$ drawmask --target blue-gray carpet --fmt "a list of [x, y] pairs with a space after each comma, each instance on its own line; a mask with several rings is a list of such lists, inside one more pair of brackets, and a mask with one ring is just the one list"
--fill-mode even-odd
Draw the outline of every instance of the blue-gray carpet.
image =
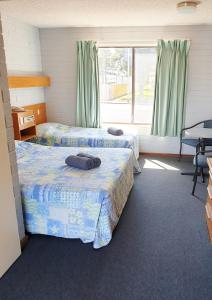
[[206, 300], [212, 299], [212, 246], [208, 240], [208, 235], [204, 217], [204, 205], [206, 193], [206, 185], [199, 183], [195, 193], [199, 196], [195, 198], [191, 196], [192, 181], [190, 176], [182, 176], [179, 169], [192, 169], [191, 163], [185, 159], [180, 163], [175, 159], [166, 159], [146, 157], [141, 162], [146, 164], [141, 174], [135, 177], [135, 184], [110, 245], [99, 250], [93, 250], [91, 245], [84, 244], [78, 240], [61, 239], [44, 236], [32, 236], [22, 255], [0, 281], [0, 300], [16, 299], [33, 300], [55, 299], [68, 300], [88, 299], [133, 300], [175, 300]]

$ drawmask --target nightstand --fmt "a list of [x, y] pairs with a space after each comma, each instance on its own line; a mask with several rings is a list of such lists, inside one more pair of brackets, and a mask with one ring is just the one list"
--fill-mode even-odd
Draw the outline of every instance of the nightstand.
[[14, 133], [15, 140], [19, 140], [24, 141], [28, 140], [36, 136], [36, 127], [34, 115], [33, 111], [29, 110], [27, 111], [13, 111], [12, 114], [13, 121]]

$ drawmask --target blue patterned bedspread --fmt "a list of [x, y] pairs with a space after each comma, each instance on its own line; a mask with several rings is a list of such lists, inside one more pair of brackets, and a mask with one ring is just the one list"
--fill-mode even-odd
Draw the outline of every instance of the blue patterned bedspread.
[[75, 147], [68, 148], [44, 146], [25, 142], [16, 142], [16, 149], [20, 181], [25, 223], [26, 228], [28, 232], [68, 238], [80, 238], [84, 243], [93, 242], [93, 248], [99, 248], [108, 244], [112, 237], [113, 230], [117, 224], [128, 197], [130, 191], [133, 185], [133, 154], [131, 149], [119, 149], [91, 148], [86, 148], [82, 151], [100, 157], [102, 162], [100, 167], [89, 171], [85, 171], [66, 166], [64, 162], [66, 157], [71, 154], [75, 155], [83, 150]]
[[34, 141], [39, 144], [44, 145], [52, 146], [77, 147], [112, 148], [128, 148], [133, 150], [134, 156], [134, 165], [136, 172], [140, 172], [140, 168], [137, 160], [139, 156], [139, 143], [137, 134], [129, 133], [125, 133], [121, 136], [115, 136], [108, 134], [107, 129], [101, 128], [91, 128], [73, 127], [57, 123], [45, 123], [37, 126], [37, 137]]

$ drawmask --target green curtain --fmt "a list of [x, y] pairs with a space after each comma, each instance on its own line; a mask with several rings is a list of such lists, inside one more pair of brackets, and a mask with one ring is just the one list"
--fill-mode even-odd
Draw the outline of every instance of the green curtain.
[[100, 127], [100, 111], [99, 88], [99, 77], [98, 54], [98, 50], [95, 41], [78, 41], [77, 44], [77, 116], [76, 120], [77, 126], [84, 127], [89, 127], [96, 128]]
[[186, 89], [187, 83], [187, 69], [188, 55], [190, 44], [188, 40], [177, 40], [169, 41], [159, 40], [157, 49], [158, 53], [156, 71], [155, 93], [154, 100], [153, 118], [152, 123], [151, 134], [161, 136], [178, 136], [184, 124], [185, 112]]

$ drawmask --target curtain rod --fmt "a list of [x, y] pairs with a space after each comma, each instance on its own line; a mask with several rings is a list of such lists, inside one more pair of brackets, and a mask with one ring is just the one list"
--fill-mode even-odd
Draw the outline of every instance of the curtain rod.
[[97, 45], [100, 47], [108, 46], [126, 46], [126, 47], [130, 45], [131, 46], [135, 45], [136, 46], [156, 46], [158, 41], [159, 40], [169, 41], [174, 40], [182, 40], [186, 41], [191, 42], [191, 39], [185, 38], [157, 38], [159, 39], [152, 40], [133, 40], [131, 41], [127, 40], [123, 40], [119, 41], [115, 40], [106, 41], [102, 40], [97, 41]]
[[187, 41], [191, 41], [191, 39], [187, 38], [158, 38], [157, 41], [160, 40], [168, 41], [171, 40], [180, 40]]
[[190, 41], [192, 39], [188, 38], [156, 38], [158, 39], [150, 40], [118, 40], [118, 42], [116, 38], [116, 40], [98, 40], [97, 42], [109, 43], [114, 42], [124, 43], [128, 42], [129, 44], [129, 42], [136, 43], [141, 43], [152, 42], [156, 42], [156, 41], [161, 39], [166, 40], [186, 40]]
[[154, 42], [153, 40], [149, 41], [128, 41], [130, 40], [122, 41], [113, 40], [109, 41], [97, 41], [97, 45], [100, 47], [104, 47], [115, 46], [126, 46], [124, 47], [131, 46], [144, 46], [142, 47], [149, 46], [155, 46], [157, 45], [157, 41], [155, 40]]

